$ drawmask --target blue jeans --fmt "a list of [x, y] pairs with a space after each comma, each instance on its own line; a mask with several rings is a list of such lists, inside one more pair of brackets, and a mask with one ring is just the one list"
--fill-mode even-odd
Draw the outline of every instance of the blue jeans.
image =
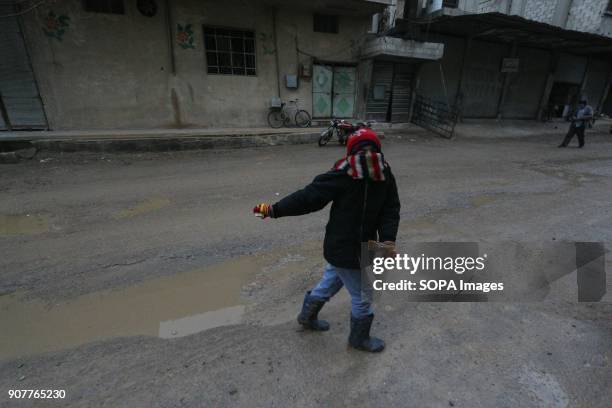
[[353, 269], [339, 268], [329, 264], [326, 267], [322, 278], [311, 292], [311, 296], [327, 301], [332, 297], [345, 285], [351, 297], [351, 310], [352, 316], [358, 319], [368, 316], [373, 313], [370, 302], [362, 299], [361, 276], [361, 271], [358, 269]]

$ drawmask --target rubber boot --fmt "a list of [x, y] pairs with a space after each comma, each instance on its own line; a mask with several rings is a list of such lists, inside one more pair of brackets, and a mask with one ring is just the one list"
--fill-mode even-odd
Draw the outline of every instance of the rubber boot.
[[369, 335], [374, 315], [372, 314], [360, 319], [356, 319], [351, 314], [351, 330], [349, 338], [349, 345], [356, 349], [371, 352], [380, 352], [384, 349], [385, 345], [384, 341], [378, 338]]
[[317, 331], [327, 331], [330, 327], [328, 322], [324, 320], [318, 320], [317, 317], [325, 302], [324, 300], [310, 296], [311, 291], [307, 291], [305, 296], [302, 309], [297, 318], [298, 323], [302, 325], [305, 329]]

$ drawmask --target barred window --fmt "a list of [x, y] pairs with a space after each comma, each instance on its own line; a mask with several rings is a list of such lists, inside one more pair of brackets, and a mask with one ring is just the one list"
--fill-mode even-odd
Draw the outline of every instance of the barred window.
[[207, 71], [210, 74], [219, 74], [256, 76], [255, 43], [255, 35], [253, 31], [204, 26], [204, 43], [206, 55]]
[[452, 8], [458, 8], [458, 5], [459, 1], [457, 0], [443, 0], [443, 7]]
[[125, 14], [124, 0], [81, 0], [85, 11], [90, 12], [104, 13], [115, 14]]

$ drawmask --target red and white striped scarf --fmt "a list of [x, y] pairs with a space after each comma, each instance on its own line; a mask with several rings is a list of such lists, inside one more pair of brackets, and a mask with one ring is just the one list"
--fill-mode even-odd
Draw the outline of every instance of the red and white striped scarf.
[[367, 150], [345, 157], [335, 164], [334, 169], [341, 171], [346, 171], [348, 175], [355, 179], [361, 179], [368, 178], [374, 181], [385, 181], [384, 169], [387, 165], [382, 154]]

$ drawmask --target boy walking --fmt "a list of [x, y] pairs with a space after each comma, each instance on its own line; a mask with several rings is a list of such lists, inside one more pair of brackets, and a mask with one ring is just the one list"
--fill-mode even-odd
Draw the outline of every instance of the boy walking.
[[362, 296], [360, 261], [362, 244], [374, 239], [394, 246], [399, 222], [400, 203], [395, 179], [381, 152], [381, 144], [375, 132], [370, 129], [360, 129], [348, 139], [346, 157], [338, 161], [331, 170], [316, 177], [311, 184], [273, 204], [259, 204], [253, 209], [254, 213], [262, 218], [276, 218], [302, 215], [321, 210], [331, 201], [332, 205], [324, 241], [324, 256], [328, 264], [319, 283], [305, 295], [302, 309], [296, 320], [307, 330], [324, 331], [329, 330], [329, 323], [318, 319], [318, 314], [326, 302], [345, 286], [351, 295], [351, 330], [348, 344], [357, 349], [372, 352], [378, 352], [384, 350], [384, 341], [369, 335], [374, 316], [370, 301]]

